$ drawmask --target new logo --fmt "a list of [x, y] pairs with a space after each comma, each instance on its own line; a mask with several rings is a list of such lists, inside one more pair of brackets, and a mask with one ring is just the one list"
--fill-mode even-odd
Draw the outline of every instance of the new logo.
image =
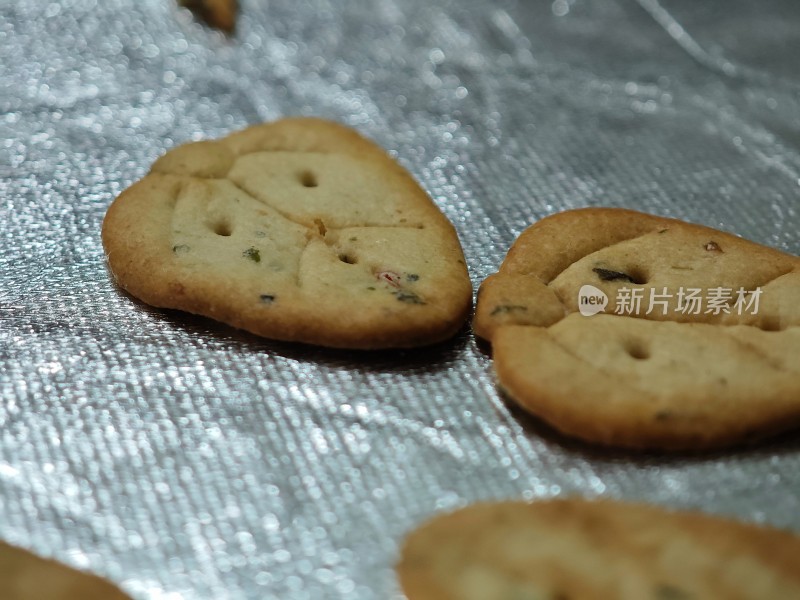
[[604, 311], [608, 303], [608, 297], [603, 291], [591, 285], [583, 285], [580, 289], [578, 295], [578, 306], [580, 313], [584, 316], [591, 316]]

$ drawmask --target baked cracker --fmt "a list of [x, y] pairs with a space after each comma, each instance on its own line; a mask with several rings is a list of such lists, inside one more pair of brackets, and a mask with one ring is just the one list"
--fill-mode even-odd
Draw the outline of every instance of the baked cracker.
[[156, 161], [149, 174], [121, 194], [111, 205], [103, 223], [102, 239], [111, 271], [120, 286], [148, 304], [200, 314], [265, 337], [334, 347], [367, 349], [412, 347], [434, 343], [451, 337], [462, 325], [470, 308], [472, 291], [462, 251], [454, 228], [410, 175], [377, 146], [344, 126], [314, 118], [292, 118], [248, 128], [217, 141], [196, 142], [177, 147]]
[[55, 561], [42, 558], [22, 549], [0, 542], [0, 596], [5, 600], [130, 600], [128, 596], [110, 583], [94, 575], [75, 570]]
[[401, 585], [409, 600], [702, 600], [710, 599], [761, 600], [800, 598], [800, 538], [788, 532], [695, 512], [676, 512], [649, 505], [607, 500], [557, 499], [530, 503], [518, 502], [479, 503], [430, 520], [411, 533], [404, 542], [397, 570]]
[[188, 9], [209, 25], [230, 34], [235, 30], [238, 11], [238, 0], [178, 0], [179, 4]]
[[[705, 449], [733, 445], [797, 427], [800, 417], [800, 259], [714, 229], [622, 209], [582, 209], [555, 214], [528, 228], [512, 246], [498, 273], [487, 278], [480, 288], [473, 326], [476, 334], [491, 341], [499, 385], [521, 406], [564, 433], [592, 442], [623, 447], [684, 450]], [[718, 289], [731, 290], [730, 299], [721, 311], [702, 305], [699, 314], [687, 310], [686, 292], [697, 288], [707, 295]], [[608, 298], [606, 309], [592, 317], [579, 313], [579, 291], [588, 283]], [[638, 312], [626, 312], [631, 307], [620, 290], [641, 290], [645, 300]], [[735, 307], [740, 289], [748, 303], [759, 288], [758, 305]], [[649, 314], [648, 300], [654, 293], [660, 301]]]

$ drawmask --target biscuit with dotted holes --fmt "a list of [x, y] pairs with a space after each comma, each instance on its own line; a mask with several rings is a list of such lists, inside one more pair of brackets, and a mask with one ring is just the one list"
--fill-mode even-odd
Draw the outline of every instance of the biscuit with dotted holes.
[[[499, 386], [521, 406], [565, 434], [606, 445], [637, 448], [692, 450], [736, 445], [795, 427], [800, 421], [800, 259], [713, 229], [627, 210], [594, 208], [563, 212], [544, 219], [527, 229], [512, 246], [498, 273], [487, 278], [480, 288], [473, 326], [475, 333], [491, 342]], [[589, 297], [600, 314], [585, 317]], [[700, 304], [688, 300], [691, 290], [699, 291]], [[640, 306], [630, 300], [639, 293], [642, 298]]]
[[175, 148], [156, 161], [149, 174], [121, 194], [111, 205], [103, 222], [102, 238], [110, 269], [121, 288], [150, 305], [197, 313], [268, 338], [334, 347], [364, 349], [411, 347], [435, 343], [453, 336], [466, 319], [473, 295], [461, 247], [452, 225], [407, 172], [374, 144], [350, 129], [331, 122], [309, 118], [292, 118], [248, 128], [217, 141], [194, 142]]
[[402, 589], [410, 600], [697, 600], [714, 598], [752, 600], [800, 598], [800, 539], [793, 533], [696, 512], [667, 510], [655, 506], [609, 500], [555, 499], [530, 503], [516, 502], [479, 503], [429, 520], [406, 537], [397, 570]]
[[0, 542], [0, 588], [3, 600], [129, 600], [128, 596], [110, 583], [94, 575], [78, 571], [52, 560], [45, 559], [19, 548]]

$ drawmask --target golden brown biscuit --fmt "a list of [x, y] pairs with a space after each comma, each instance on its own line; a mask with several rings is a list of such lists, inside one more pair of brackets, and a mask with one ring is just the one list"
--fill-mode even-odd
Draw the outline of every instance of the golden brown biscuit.
[[530, 503], [506, 502], [476, 504], [431, 520], [412, 532], [405, 541], [397, 569], [401, 585], [409, 600], [767, 600], [800, 598], [800, 538], [790, 533], [694, 512], [674, 512], [652, 506], [607, 500], [560, 499]]
[[800, 419], [800, 259], [709, 228], [621, 209], [583, 209], [553, 215], [532, 226], [515, 242], [498, 273], [489, 277], [480, 288], [473, 327], [476, 333], [492, 342], [498, 382], [518, 404], [564, 433], [606, 445], [664, 449], [702, 449], [732, 445], [798, 426]]
[[452, 336], [464, 322], [471, 304], [471, 285], [455, 230], [408, 173], [371, 142], [346, 127], [318, 119], [294, 118], [248, 128], [217, 141], [198, 142], [177, 147], [156, 161], [148, 175], [120, 195], [110, 207], [103, 224], [103, 242], [110, 268], [121, 288], [152, 305], [194, 312], [269, 338], [346, 348], [397, 348], [431, 344]]
[[222, 30], [228, 33], [232, 33], [235, 29], [238, 10], [238, 4], [237, 0], [179, 0], [180, 5], [186, 7], [211, 26]]
[[130, 598], [110, 583], [96, 576], [75, 570], [55, 561], [41, 558], [31, 553], [4, 543], [0, 543], [0, 597], [4, 600], [128, 600]]

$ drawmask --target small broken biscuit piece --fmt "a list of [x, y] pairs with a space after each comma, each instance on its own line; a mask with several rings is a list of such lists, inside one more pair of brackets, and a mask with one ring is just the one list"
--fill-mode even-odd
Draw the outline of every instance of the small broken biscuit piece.
[[788, 532], [697, 512], [671, 511], [650, 505], [608, 500], [556, 499], [530, 503], [514, 502], [479, 503], [430, 520], [406, 537], [397, 570], [401, 586], [409, 600], [697, 600], [715, 598], [758, 600], [800, 597], [800, 538]]
[[235, 28], [238, 9], [238, 4], [237, 0], [178, 0], [180, 5], [190, 10], [211, 26], [226, 32], [231, 34]]
[[156, 161], [148, 175], [117, 197], [104, 219], [102, 237], [110, 268], [120, 287], [149, 304], [201, 314], [265, 337], [335, 347], [364, 349], [413, 347], [438, 342], [454, 335], [466, 319], [471, 303], [472, 290], [461, 248], [453, 226], [406, 171], [370, 141], [344, 126], [318, 119], [297, 118], [251, 127], [217, 141], [196, 142], [175, 148]]
[[129, 600], [128, 596], [110, 583], [94, 575], [78, 571], [52, 560], [42, 558], [22, 549], [0, 542], [0, 596], [5, 600]]
[[480, 288], [473, 326], [475, 333], [491, 342], [499, 385], [515, 402], [563, 433], [605, 445], [672, 450], [698, 450], [744, 443], [800, 425], [800, 292], [800, 259], [710, 228], [622, 209], [583, 209], [556, 214], [533, 225], [518, 238], [498, 272], [487, 279]]

